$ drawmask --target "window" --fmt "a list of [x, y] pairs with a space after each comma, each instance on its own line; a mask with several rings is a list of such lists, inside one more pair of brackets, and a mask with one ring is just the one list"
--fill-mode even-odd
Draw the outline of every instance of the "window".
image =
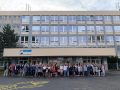
[[112, 27], [113, 26], [105, 26], [106, 33], [107, 32], [113, 32]]
[[87, 26], [87, 32], [95, 32], [95, 30], [94, 26]]
[[69, 22], [76, 22], [76, 16], [69, 16]]
[[111, 22], [111, 16], [104, 16], [104, 21], [107, 22]]
[[76, 36], [73, 36], [69, 37], [69, 43], [77, 43], [77, 37]]
[[49, 22], [49, 16], [42, 16], [42, 22]]
[[20, 16], [18, 16], [18, 20], [20, 20]]
[[51, 22], [58, 22], [58, 16], [51, 16]]
[[116, 32], [120, 32], [120, 26], [114, 26], [115, 33]]
[[42, 26], [42, 32], [49, 32], [49, 26]]
[[113, 16], [113, 21], [116, 22], [120, 22], [120, 16]]
[[50, 37], [50, 43], [58, 43], [58, 37]]
[[51, 26], [51, 32], [58, 32], [58, 26]]
[[22, 26], [21, 29], [22, 32], [29, 32], [29, 26]]
[[67, 16], [60, 16], [60, 22], [67, 22]]
[[15, 26], [13, 26], [14, 31], [15, 30]]
[[0, 20], [2, 20], [2, 16], [0, 16]]
[[21, 36], [21, 43], [28, 43], [28, 36]]
[[78, 32], [85, 32], [85, 26], [78, 26]]
[[16, 20], [16, 16], [13, 16], [13, 19]]
[[95, 36], [89, 36], [87, 37], [88, 43], [95, 43]]
[[32, 32], [40, 32], [40, 26], [32, 26]]
[[49, 37], [41, 37], [41, 43], [49, 43]]
[[104, 36], [97, 36], [97, 42], [100, 43], [104, 43], [105, 41]]
[[32, 43], [39, 43], [40, 37], [36, 36], [32, 36]]
[[7, 20], [7, 16], [4, 16], [4, 20]]
[[60, 43], [67, 43], [68, 39], [67, 41], [67, 37], [60, 37]]
[[17, 30], [19, 31], [19, 26], [17, 26]]
[[106, 36], [106, 39], [107, 43], [113, 43], [114, 42], [113, 37], [114, 36]]
[[5, 66], [3, 64], [5, 63], [2, 61], [0, 61], [0, 66]]
[[93, 15], [89, 15], [91, 16], [86, 16], [87, 22], [93, 22], [94, 20], [94, 19]]
[[67, 32], [67, 26], [60, 26], [60, 32]]
[[102, 16], [95, 16], [95, 21], [98, 22], [103, 22]]
[[120, 36], [116, 36], [116, 42], [119, 43], [120, 43]]
[[9, 20], [11, 20], [11, 16], [9, 16]]
[[76, 26], [69, 26], [69, 32], [76, 32]]
[[78, 38], [78, 42], [81, 43], [86, 43], [86, 36], [79, 36]]
[[77, 21], [80, 22], [85, 22], [85, 16], [77, 16]]
[[40, 16], [33, 16], [33, 22], [40, 22]]
[[96, 31], [99, 32], [104, 32], [103, 27], [104, 26], [96, 26]]
[[30, 20], [30, 16], [22, 16], [22, 22], [29, 22]]

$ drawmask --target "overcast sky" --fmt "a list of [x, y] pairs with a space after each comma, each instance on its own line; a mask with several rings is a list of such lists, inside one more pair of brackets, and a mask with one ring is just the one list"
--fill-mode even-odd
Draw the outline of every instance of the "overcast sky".
[[117, 9], [116, 8], [115, 3], [120, 2], [120, 0], [0, 0], [0, 6], [2, 11], [17, 11], [15, 10], [25, 11], [26, 9], [26, 3], [28, 3], [31, 7], [32, 9], [30, 10], [35, 11], [52, 11], [50, 10], [55, 11], [57, 10], [62, 11], [67, 11], [65, 10], [74, 11], [99, 11], [97, 10], [105, 11], [110, 10], [108, 11], [119, 10]]

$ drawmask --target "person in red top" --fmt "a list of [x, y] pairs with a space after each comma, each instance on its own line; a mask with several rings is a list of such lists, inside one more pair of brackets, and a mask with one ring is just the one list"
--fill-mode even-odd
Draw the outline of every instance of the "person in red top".
[[15, 63], [12, 67], [12, 75], [15, 75]]
[[55, 74], [55, 67], [53, 63], [52, 70], [52, 75], [54, 78]]

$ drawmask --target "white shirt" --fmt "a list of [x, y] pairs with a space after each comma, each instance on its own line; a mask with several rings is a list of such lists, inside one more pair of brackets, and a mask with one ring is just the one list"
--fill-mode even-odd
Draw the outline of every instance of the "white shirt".
[[67, 70], [67, 66], [64, 66], [63, 69], [64, 70], [66, 71]]
[[46, 67], [43, 67], [43, 69], [46, 69]]

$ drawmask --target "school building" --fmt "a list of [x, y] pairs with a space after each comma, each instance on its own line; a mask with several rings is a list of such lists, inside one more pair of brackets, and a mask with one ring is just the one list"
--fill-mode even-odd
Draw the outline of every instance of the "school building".
[[6, 24], [10, 24], [11, 28], [15, 30], [15, 32], [19, 34], [20, 35], [17, 48], [6, 48], [5, 47], [3, 56], [6, 57], [10, 57], [11, 60], [7, 61], [8, 60], [1, 60], [0, 63], [0, 67], [3, 67], [5, 64], [7, 62], [11, 64], [18, 63], [34, 63], [39, 62], [43, 63], [56, 62], [70, 62], [77, 63], [75, 62], [82, 63], [86, 62], [97, 63], [101, 63], [105, 64], [106, 68], [106, 70], [108, 69], [107, 64], [107, 57], [110, 56], [116, 56], [120, 57], [120, 11], [0, 11], [0, 30], [2, 33], [2, 29]]

